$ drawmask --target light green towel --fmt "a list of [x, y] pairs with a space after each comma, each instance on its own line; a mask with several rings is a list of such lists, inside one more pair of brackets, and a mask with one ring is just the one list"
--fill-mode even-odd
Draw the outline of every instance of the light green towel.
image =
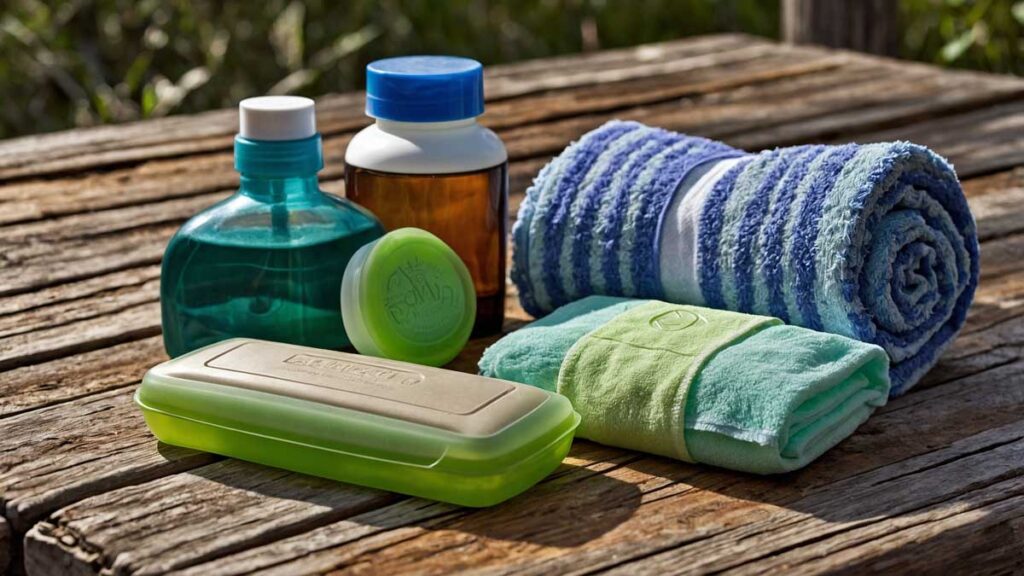
[[739, 470], [765, 474], [786, 472], [803, 467], [853, 432], [878, 407], [885, 403], [889, 389], [888, 359], [881, 348], [838, 336], [780, 324], [774, 319], [650, 301], [591, 296], [568, 305], [500, 340], [485, 352], [480, 362], [481, 373], [565, 393], [584, 418], [577, 435], [604, 443]]

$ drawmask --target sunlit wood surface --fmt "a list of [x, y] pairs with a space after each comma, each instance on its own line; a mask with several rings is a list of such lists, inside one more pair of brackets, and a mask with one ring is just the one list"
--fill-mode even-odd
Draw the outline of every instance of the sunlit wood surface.
[[[563, 467], [528, 493], [493, 509], [474, 511], [317, 479], [156, 443], [130, 399], [145, 369], [165, 359], [160, 337], [159, 264], [166, 241], [185, 218], [229, 194], [238, 181], [230, 159], [235, 110], [0, 141], [0, 565], [34, 574], [88, 573], [153, 574], [177, 569], [195, 574], [359, 572], [387, 574], [467, 571], [549, 573], [794, 572], [1011, 571], [1024, 567], [1024, 79], [960, 72], [816, 48], [782, 46], [752, 37], [728, 35], [493, 67], [488, 71], [486, 124], [498, 131], [511, 151], [512, 214], [535, 171], [572, 140], [610, 118], [625, 118], [718, 139], [749, 149], [801, 143], [908, 139], [930, 146], [952, 160], [964, 182], [982, 239], [982, 282], [965, 331], [922, 384], [884, 408], [847, 441], [798, 474], [762, 479], [577, 441]], [[365, 125], [361, 93], [322, 97], [318, 111], [326, 155], [325, 189], [341, 193], [344, 149], [351, 135]], [[454, 366], [474, 372], [476, 358], [489, 341], [473, 341]], [[507, 331], [528, 321], [510, 288]]]

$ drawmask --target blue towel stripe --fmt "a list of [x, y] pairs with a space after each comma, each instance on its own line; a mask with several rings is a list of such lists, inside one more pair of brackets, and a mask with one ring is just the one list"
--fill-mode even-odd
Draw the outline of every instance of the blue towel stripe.
[[636, 130], [617, 141], [616, 151], [614, 155], [604, 160], [602, 173], [593, 181], [591, 185], [580, 191], [571, 237], [566, 237], [569, 247], [563, 247], [563, 252], [568, 248], [572, 281], [572, 294], [575, 300], [594, 293], [591, 280], [590, 261], [595, 226], [602, 201], [612, 186], [616, 176], [627, 166], [631, 156], [652, 142], [657, 142], [657, 132], [646, 128], [642, 130]]
[[768, 292], [768, 313], [781, 319], [785, 322], [791, 322], [785, 295], [784, 274], [786, 227], [797, 191], [807, 174], [810, 166], [828, 149], [824, 146], [816, 146], [803, 149], [787, 149], [785, 154], [794, 156], [791, 169], [780, 185], [780, 193], [765, 226], [762, 241], [764, 248], [761, 265], [762, 273]]
[[667, 139], [663, 133], [654, 132], [651, 137], [630, 156], [616, 172], [607, 190], [600, 199], [591, 234], [592, 238], [589, 246], [585, 247], [587, 252], [587, 266], [589, 271], [590, 283], [595, 294], [602, 294], [608, 292], [608, 277], [605, 273], [605, 259], [607, 252], [607, 238], [611, 237], [612, 231], [611, 227], [616, 221], [611, 215], [617, 205], [619, 193], [635, 178], [634, 166], [643, 165], [667, 143], [674, 141]]
[[557, 306], [567, 301], [566, 295], [559, 277], [559, 260], [563, 234], [568, 216], [569, 208], [575, 191], [600, 156], [600, 152], [612, 142], [638, 127], [634, 124], [621, 123], [581, 141], [577, 154], [578, 160], [571, 165], [559, 182], [544, 235], [543, 258], [543, 280], [550, 300]]
[[[977, 286], [979, 266], [977, 230], [956, 175], [946, 161], [925, 148], [903, 142], [832, 147], [820, 145], [783, 148], [744, 157], [718, 178], [696, 206], [695, 268], [691, 271], [706, 305], [775, 316], [794, 324], [853, 337], [879, 345], [889, 353], [894, 396], [905, 392], [931, 367], [961, 329]], [[672, 202], [689, 173], [713, 160], [745, 154], [720, 143], [625, 122], [611, 122], [584, 136], [543, 169], [526, 196], [513, 229], [512, 276], [525, 309], [536, 316], [577, 298], [592, 294], [664, 298], [661, 259], [662, 229], [674, 216], [665, 216], [669, 206], [690, 206]]]
[[633, 268], [634, 285], [637, 289], [637, 296], [662, 299], [664, 294], [660, 276], [660, 250], [661, 230], [666, 210], [681, 184], [691, 172], [710, 162], [739, 156], [743, 153], [721, 143], [697, 137], [690, 137], [688, 147], [673, 154], [662, 163], [665, 168], [658, 172], [658, 179], [649, 189], [645, 197], [651, 200], [640, 209], [641, 220], [636, 227], [638, 237], [633, 258]]
[[636, 297], [663, 298], [660, 279], [657, 275], [656, 240], [658, 234], [657, 223], [670, 197], [689, 171], [707, 155], [706, 145], [699, 138], [688, 138], [683, 145], [675, 148], [663, 158], [653, 180], [639, 201], [638, 219], [633, 228], [636, 236], [631, 256], [631, 273]]
[[[738, 303], [738, 286], [736, 282], [736, 271], [738, 264], [739, 246], [736, 241], [746, 208], [752, 202], [756, 201], [758, 192], [766, 176], [776, 161], [775, 154], [756, 154], [749, 165], [737, 179], [733, 187], [724, 211], [722, 229], [719, 235], [719, 266], [724, 272], [720, 277], [723, 305], [725, 309], [736, 310]], [[751, 245], [745, 240], [742, 244]]]
[[735, 262], [736, 310], [744, 312], [755, 312], [754, 283], [756, 262], [755, 255], [760, 255], [760, 244], [763, 236], [762, 229], [767, 223], [768, 208], [775, 191], [789, 169], [793, 158], [779, 149], [763, 156], [772, 162], [771, 169], [755, 190], [743, 213], [743, 217], [732, 241], [736, 247]]
[[712, 188], [707, 198], [699, 219], [697, 242], [698, 248], [699, 284], [707, 306], [714, 308], [724, 308], [724, 300], [722, 296], [719, 255], [719, 243], [726, 206], [732, 188], [739, 177], [752, 162], [754, 158], [745, 158], [729, 169]]
[[633, 267], [637, 241], [638, 222], [642, 215], [659, 175], [666, 170], [667, 160], [674, 156], [678, 151], [689, 147], [689, 142], [685, 139], [679, 139], [669, 146], [663, 148], [645, 165], [643, 170], [635, 180], [628, 186], [627, 193], [629, 200], [626, 205], [621, 225], [619, 244], [619, 256], [617, 278], [621, 285], [622, 294], [632, 297], [637, 296], [637, 288], [634, 283]]
[[[620, 246], [623, 240], [623, 229], [630, 200], [630, 192], [645, 170], [646, 163], [663, 151], [658, 147], [649, 147], [632, 160], [623, 179], [623, 184], [620, 188], [611, 191], [613, 195], [605, 227], [602, 231], [602, 250], [599, 256], [602, 275], [605, 279], [605, 288], [610, 293], [623, 295], [623, 285], [620, 273]], [[664, 147], [676, 144], [679, 140], [660, 133], [658, 137]]]
[[815, 289], [817, 253], [815, 249], [824, 201], [846, 164], [856, 153], [858, 146], [851, 144], [832, 149], [821, 167], [801, 205], [796, 226], [792, 252], [790, 261], [803, 263], [796, 268], [796, 286], [795, 291], [797, 303], [802, 319], [801, 325], [816, 330], [822, 330], [822, 323], [815, 300]]

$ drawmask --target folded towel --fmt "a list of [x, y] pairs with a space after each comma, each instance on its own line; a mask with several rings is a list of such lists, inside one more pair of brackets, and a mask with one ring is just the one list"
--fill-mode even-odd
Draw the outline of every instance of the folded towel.
[[651, 298], [773, 316], [788, 323], [881, 345], [890, 356], [893, 395], [904, 392], [924, 375], [961, 329], [977, 283], [979, 260], [975, 225], [952, 167], [928, 149], [905, 142], [835, 146], [798, 146], [748, 154], [719, 143], [628, 122], [612, 121], [580, 138], [542, 170], [522, 203], [514, 230], [512, 274], [525, 310], [538, 316], [590, 294]]
[[800, 469], [853, 432], [877, 407], [885, 404], [889, 390], [888, 359], [882, 348], [839, 336], [781, 324], [778, 319], [655, 301], [592, 296], [562, 307], [546, 317], [504, 337], [485, 351], [478, 365], [483, 375], [529, 384], [566, 395], [583, 418], [576, 435], [606, 444], [763, 475]]

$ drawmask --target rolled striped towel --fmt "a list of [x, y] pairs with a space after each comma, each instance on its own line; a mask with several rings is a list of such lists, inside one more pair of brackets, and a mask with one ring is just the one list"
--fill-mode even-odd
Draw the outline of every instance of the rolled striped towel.
[[881, 345], [891, 358], [892, 395], [902, 394], [925, 374], [961, 329], [979, 278], [978, 244], [974, 221], [952, 166], [927, 148], [905, 142], [834, 146], [816, 145], [787, 147], [751, 154], [717, 142], [628, 122], [612, 121], [583, 136], [545, 166], [528, 190], [513, 231], [513, 275], [523, 307], [536, 317], [591, 294], [651, 298], [778, 317], [785, 322]]

